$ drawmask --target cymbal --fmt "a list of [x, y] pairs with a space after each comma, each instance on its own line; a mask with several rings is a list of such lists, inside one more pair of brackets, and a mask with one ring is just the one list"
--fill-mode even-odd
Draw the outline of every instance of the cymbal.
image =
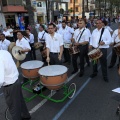
[[44, 45], [39, 42], [35, 42], [37, 43], [34, 43], [34, 48], [37, 49], [38, 49]]
[[20, 61], [24, 60], [26, 58], [26, 54], [25, 53], [21, 53], [21, 54], [17, 51], [22, 50], [24, 49], [18, 46], [14, 46], [12, 49], [12, 54], [15, 58], [16, 59]]
[[15, 46], [15, 42], [11, 42], [8, 48], [8, 51], [11, 53], [12, 52], [12, 48]]

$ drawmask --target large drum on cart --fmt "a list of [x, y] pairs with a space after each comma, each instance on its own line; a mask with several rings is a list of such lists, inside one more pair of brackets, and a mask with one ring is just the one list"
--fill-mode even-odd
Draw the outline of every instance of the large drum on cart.
[[47, 87], [48, 89], [53, 90], [57, 90], [61, 88], [64, 84], [67, 79], [67, 71], [68, 71], [67, 67], [60, 65], [52, 65], [44, 67], [39, 70], [40, 77], [40, 81], [42, 85]]
[[36, 60], [32, 60], [34, 61], [28, 61], [21, 64], [22, 72], [22, 73], [25, 78], [29, 78], [30, 80], [34, 80], [39, 77], [39, 76], [38, 72], [41, 67], [43, 66], [43, 62]]

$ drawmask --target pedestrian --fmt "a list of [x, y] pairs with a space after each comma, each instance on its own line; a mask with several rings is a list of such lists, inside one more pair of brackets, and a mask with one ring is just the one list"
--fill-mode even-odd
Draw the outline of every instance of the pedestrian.
[[[20, 81], [18, 79], [19, 74], [15, 64], [11, 55], [9, 52], [4, 50], [0, 50], [0, 89], [2, 85], [3, 87], [3, 91], [5, 98], [7, 104], [11, 115], [12, 116], [12, 120], [30, 120], [31, 118], [30, 114], [29, 113], [23, 97], [21, 87]], [[6, 58], [7, 56], [7, 60]]]

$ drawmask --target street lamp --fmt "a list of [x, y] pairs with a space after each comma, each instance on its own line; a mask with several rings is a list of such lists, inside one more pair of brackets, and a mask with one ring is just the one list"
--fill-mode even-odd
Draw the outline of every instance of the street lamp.
[[82, 0], [82, 18], [84, 18], [85, 14], [84, 3], [86, 1]]

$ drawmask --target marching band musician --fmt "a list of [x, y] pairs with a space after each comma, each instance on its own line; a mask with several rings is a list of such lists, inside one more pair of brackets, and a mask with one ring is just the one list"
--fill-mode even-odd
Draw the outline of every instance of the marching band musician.
[[[120, 42], [120, 23], [118, 29], [115, 30], [112, 36], [112, 43], [109, 45], [113, 46], [118, 43]], [[112, 48], [112, 53], [110, 65], [109, 64], [108, 68], [111, 68], [115, 65], [117, 57], [116, 53], [114, 48]], [[119, 57], [119, 61], [120, 63], [120, 59]]]
[[29, 36], [29, 41], [31, 49], [30, 54], [32, 60], [36, 60], [36, 57], [34, 45], [34, 35], [30, 32], [30, 28], [29, 30], [27, 27], [26, 32]]
[[23, 53], [27, 54], [26, 55], [25, 61], [24, 59], [22, 62], [29, 61], [30, 60], [30, 56], [29, 52], [31, 49], [31, 48], [28, 41], [23, 37], [23, 35], [22, 31], [18, 31], [20, 32], [17, 32], [17, 36], [18, 40], [16, 42], [16, 46], [18, 46], [24, 49], [19, 52]]
[[62, 64], [62, 60], [63, 48], [63, 39], [61, 35], [55, 32], [55, 28], [56, 26], [52, 23], [48, 25], [48, 29], [49, 33], [46, 37], [46, 41], [47, 53], [47, 58], [46, 60], [49, 64], [49, 61], [51, 65], [60, 64]]
[[[11, 115], [12, 116], [12, 120], [30, 120], [31, 118], [30, 114], [29, 113], [23, 97], [21, 87], [20, 81], [18, 79], [19, 74], [13, 59], [10, 53], [4, 50], [0, 50], [0, 89], [2, 85], [3, 87], [3, 91], [5, 98], [7, 104]], [[7, 60], [6, 58], [7, 56]]]
[[87, 28], [85, 28], [85, 21], [82, 19], [80, 19], [78, 23], [79, 28], [75, 30], [74, 35], [72, 41], [74, 45], [79, 47], [80, 53], [74, 54], [72, 56], [72, 62], [74, 70], [72, 73], [73, 74], [77, 72], [78, 70], [77, 63], [76, 65], [77, 61], [78, 55], [80, 58], [80, 72], [79, 77], [82, 77], [84, 74], [84, 61], [86, 54], [87, 48], [88, 50], [88, 45], [87, 45], [89, 41], [89, 34], [87, 30]]
[[68, 48], [65, 47], [65, 45], [69, 43], [70, 45], [71, 43], [71, 39], [73, 35], [74, 31], [74, 29], [70, 28], [72, 27], [67, 26], [65, 21], [62, 21], [62, 28], [61, 26], [59, 30], [58, 31], [58, 33], [63, 37], [64, 43], [64, 51], [63, 52], [65, 61], [64, 62], [64, 63], [68, 62], [69, 65], [71, 61], [71, 59]]
[[10, 46], [10, 41], [6, 39], [4, 34], [0, 34], [0, 50], [8, 50], [9, 44]]
[[[92, 38], [90, 42], [90, 48], [98, 48], [98, 46], [103, 54], [100, 58], [100, 62], [102, 71], [103, 78], [105, 82], [106, 82], [110, 81], [108, 80], [107, 67], [107, 48], [109, 48], [109, 44], [111, 43], [111, 36], [110, 32], [106, 29], [103, 28], [103, 25], [101, 20], [97, 20], [96, 25], [97, 28], [92, 32]], [[97, 76], [98, 71], [97, 68], [97, 62], [93, 64], [93, 74], [89, 76], [92, 78], [96, 76]], [[100, 38], [101, 35], [101, 40]]]
[[[46, 37], [47, 33], [45, 31], [44, 25], [40, 25], [39, 29], [38, 38], [38, 43], [39, 41], [42, 45], [43, 43], [43, 47], [40, 48], [40, 52], [44, 52], [42, 51], [44, 50], [46, 46], [45, 41], [46, 43]], [[45, 64], [46, 62], [46, 58], [42, 56], [42, 60]]]

